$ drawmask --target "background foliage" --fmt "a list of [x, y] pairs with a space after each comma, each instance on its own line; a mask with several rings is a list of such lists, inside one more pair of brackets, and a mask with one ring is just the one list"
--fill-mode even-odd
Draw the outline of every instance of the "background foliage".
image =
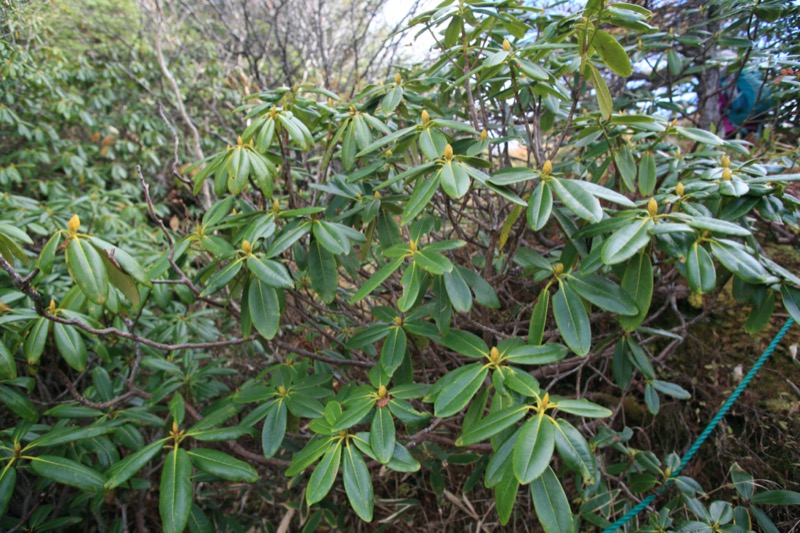
[[[744, 313], [744, 332], [765, 337], [789, 314], [800, 321], [798, 262], [796, 6], [789, 2], [681, 2], [527, 5], [512, 1], [448, 1], [413, 16], [406, 35], [435, 43], [430, 59], [420, 60], [397, 32], [408, 20], [386, 20], [383, 2], [94, 2], [4, 2], [0, 48], [0, 316], [0, 528], [7, 530], [191, 531], [386, 528], [400, 523], [440, 530], [478, 522], [484, 530], [507, 524], [552, 532], [601, 530], [666, 480], [759, 346], [727, 322]], [[629, 528], [643, 531], [786, 531], [796, 526], [796, 422], [798, 366], [784, 348], [766, 389], [756, 384], [704, 460], [713, 466], [685, 471], [655, 509], [641, 514]], [[760, 102], [726, 135], [738, 82], [753, 78]], [[772, 434], [784, 456], [770, 458], [768, 445], [735, 453], [728, 439]], [[697, 347], [723, 329], [734, 332], [698, 357]]]

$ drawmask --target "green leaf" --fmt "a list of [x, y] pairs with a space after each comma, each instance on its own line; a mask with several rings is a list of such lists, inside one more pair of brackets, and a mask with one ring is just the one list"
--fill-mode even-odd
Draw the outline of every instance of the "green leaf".
[[312, 287], [325, 303], [331, 303], [335, 297], [338, 284], [338, 275], [335, 257], [329, 251], [322, 247], [316, 239], [313, 239], [309, 245], [308, 269], [311, 280]]
[[53, 446], [88, 439], [107, 434], [115, 430], [115, 426], [110, 424], [103, 425], [95, 425], [84, 427], [69, 427], [55, 428], [37, 438], [29, 443], [26, 448], [28, 450], [38, 447]]
[[784, 305], [787, 311], [794, 320], [800, 325], [800, 290], [794, 288], [784, 284], [781, 288], [781, 294]]
[[298, 474], [315, 462], [330, 448], [335, 438], [326, 436], [324, 437], [315, 437], [299, 452], [294, 455], [290, 466], [284, 474], [288, 477], [292, 477]]
[[744, 470], [736, 463], [734, 463], [730, 470], [731, 474], [731, 478], [734, 484], [736, 490], [741, 497], [746, 500], [750, 500], [754, 491], [754, 477]]
[[560, 280], [559, 289], [553, 299], [553, 312], [557, 326], [565, 343], [578, 355], [583, 356], [588, 354], [591, 348], [591, 329], [588, 315], [582, 300], [578, 294], [566, 281]]
[[642, 155], [639, 165], [638, 180], [639, 191], [642, 196], [647, 197], [652, 195], [656, 185], [657, 177], [657, 173], [655, 160], [651, 152], [648, 151]]
[[555, 437], [555, 446], [557, 451], [569, 468], [574, 471], [581, 474], [584, 480], [589, 484], [593, 483], [595, 472], [595, 459], [588, 442], [578, 430], [568, 422], [558, 418]]
[[338, 441], [325, 452], [322, 458], [310, 477], [306, 489], [306, 501], [309, 506], [324, 499], [330, 490], [335, 480], [340, 465], [342, 446], [341, 441]]
[[8, 508], [15, 489], [17, 473], [15, 468], [11, 467], [9, 463], [7, 463], [0, 471], [0, 520], [2, 520]]
[[378, 406], [375, 411], [370, 430], [370, 445], [375, 455], [376, 460], [382, 464], [388, 463], [392, 456], [394, 451], [396, 440], [396, 431], [393, 418], [388, 407], [382, 407]]
[[539, 231], [546, 225], [551, 215], [553, 202], [552, 192], [547, 182], [541, 182], [534, 190], [529, 199], [526, 215], [528, 223], [534, 231]]
[[586, 63], [589, 67], [591, 79], [596, 91], [599, 108], [602, 116], [605, 120], [609, 119], [613, 110], [613, 101], [607, 85], [604, 79], [596, 67], [590, 63]]
[[350, 246], [348, 239], [338, 231], [338, 229], [332, 224], [322, 220], [318, 220], [313, 223], [312, 228], [313, 233], [318, 242], [326, 249], [334, 255], [349, 254]]
[[450, 330], [442, 338], [442, 343], [448, 348], [460, 354], [470, 357], [478, 359], [485, 357], [489, 354], [489, 348], [483, 340], [477, 336], [469, 332], [461, 330]]
[[524, 417], [527, 411], [527, 406], [518, 406], [491, 413], [471, 426], [463, 432], [462, 436], [456, 441], [456, 445], [461, 446], [465, 446], [477, 443], [485, 440], [513, 425]]
[[721, 240], [716, 241], [711, 241], [711, 250], [715, 257], [730, 271], [735, 275], [748, 283], [757, 284], [763, 283], [767, 277], [767, 272], [758, 260], [734, 244], [730, 244]]
[[462, 410], [482, 385], [488, 373], [488, 368], [481, 363], [474, 363], [460, 368], [454, 372], [454, 379], [445, 386], [436, 397], [434, 404], [435, 417], [446, 417], [451, 416]]
[[688, 127], [681, 127], [679, 126], [675, 128], [678, 133], [685, 137], [700, 143], [715, 146], [722, 146], [725, 142], [713, 133], [701, 129]]
[[546, 533], [564, 533], [573, 531], [573, 518], [566, 495], [558, 479], [549, 466], [540, 477], [534, 480], [530, 487], [531, 496], [533, 500], [535, 510], [540, 524]]
[[52, 272], [52, 268], [54, 263], [56, 254], [61, 242], [62, 236], [62, 232], [57, 232], [51, 237], [42, 249], [39, 257], [38, 264], [40, 271], [46, 275], [48, 275]]
[[259, 279], [251, 279], [249, 284], [248, 299], [248, 304], [252, 321], [257, 331], [267, 339], [272, 339], [277, 333], [279, 328], [280, 312], [280, 306], [277, 294], [275, 289], [268, 286]]
[[460, 269], [455, 268], [449, 272], [445, 272], [444, 277], [444, 282], [448, 297], [454, 309], [459, 312], [464, 313], [469, 312], [472, 307], [472, 296], [469, 287], [460, 272]]
[[227, 481], [233, 481], [254, 482], [258, 480], [259, 476], [255, 469], [247, 463], [240, 460], [236, 459], [225, 453], [217, 450], [209, 449], [196, 448], [187, 452], [191, 460], [192, 465], [198, 469]]
[[632, 72], [631, 62], [624, 49], [614, 37], [605, 31], [598, 29], [595, 33], [593, 43], [598, 54], [605, 65], [618, 75], [626, 78], [630, 76]]
[[610, 265], [619, 263], [628, 259], [650, 243], [650, 236], [649, 231], [653, 224], [652, 218], [637, 219], [632, 223], [617, 230], [605, 241], [601, 250], [601, 260], [606, 264]]
[[531, 365], [538, 365], [549, 364], [563, 360], [566, 356], [568, 352], [567, 347], [556, 343], [548, 343], [543, 345], [526, 345], [518, 346], [509, 350], [503, 357], [503, 361], [514, 364]]
[[193, 488], [191, 480], [192, 466], [188, 453], [182, 449], [177, 449], [169, 452], [163, 465], [160, 485], [159, 510], [162, 521], [162, 527], [165, 533], [181, 533], [186, 527], [192, 507]]
[[374, 501], [374, 495], [371, 477], [365, 461], [360, 452], [348, 442], [343, 452], [343, 482], [348, 499], [352, 508], [361, 519], [367, 522], [371, 522], [373, 517]]
[[751, 503], [766, 505], [800, 505], [800, 493], [798, 492], [787, 490], [767, 490], [755, 494], [751, 499]]
[[687, 280], [692, 291], [698, 293], [705, 293], [712, 292], [716, 286], [716, 274], [714, 264], [710, 255], [700, 243], [695, 241], [690, 248], [686, 263]]
[[105, 477], [98, 472], [75, 461], [61, 457], [46, 455], [42, 455], [31, 459], [31, 468], [38, 476], [66, 485], [72, 486], [88, 492], [99, 492], [104, 489]]
[[590, 222], [599, 222], [603, 217], [603, 212], [599, 201], [582, 187], [569, 179], [565, 179], [551, 178], [549, 183], [557, 197], [562, 201], [567, 208], [579, 217]]
[[28, 364], [34, 366], [38, 363], [44, 350], [48, 336], [50, 327], [50, 320], [43, 317], [35, 320], [25, 339], [23, 348]]
[[540, 293], [536, 303], [533, 308], [529, 326], [528, 343], [534, 345], [538, 345], [542, 344], [549, 309], [550, 295], [549, 291], [546, 287]]
[[148, 445], [133, 453], [116, 463], [107, 471], [108, 479], [104, 485], [105, 489], [111, 490], [124, 483], [133, 476], [157, 455], [159, 454], [165, 445], [167, 439], [162, 439]]
[[7, 348], [0, 338], [0, 380], [9, 380], [16, 379], [17, 375], [16, 363], [15, 363], [13, 355]]
[[511, 468], [507, 468], [501, 480], [494, 488], [495, 501], [499, 520], [501, 525], [505, 526], [510, 519], [511, 514], [515, 505], [519, 488], [519, 483]]
[[440, 170], [439, 175], [442, 188], [447, 195], [454, 199], [459, 199], [463, 197], [469, 189], [470, 183], [469, 177], [462, 167], [457, 163], [451, 161], [444, 164]]
[[391, 262], [385, 265], [372, 275], [372, 277], [360, 287], [352, 297], [350, 303], [352, 304], [362, 299], [368, 295], [379, 286], [401, 266], [405, 260], [403, 256], [396, 258]]
[[613, 414], [609, 409], [593, 403], [582, 398], [574, 399], [552, 398], [552, 403], [555, 403], [560, 411], [588, 418], [602, 418], [609, 417]]
[[98, 249], [99, 253], [103, 255], [117, 267], [127, 274], [137, 282], [148, 287], [153, 286], [150, 278], [145, 270], [131, 254], [103, 240], [96, 237], [90, 237], [91, 244]]
[[287, 407], [284, 401], [275, 401], [268, 410], [264, 422], [262, 433], [262, 448], [264, 456], [270, 458], [274, 456], [280, 448], [284, 439], [287, 423]]
[[638, 313], [638, 309], [630, 296], [612, 281], [593, 274], [582, 275], [577, 273], [569, 275], [570, 285], [581, 297], [602, 309], [622, 315], [634, 315]]
[[635, 183], [637, 172], [636, 164], [630, 148], [628, 144], [624, 143], [617, 151], [613, 152], [614, 161], [616, 165], [623, 183], [629, 191], [633, 191], [635, 188]]
[[709, 217], [699, 216], [686, 217], [686, 223], [691, 227], [696, 229], [705, 230], [716, 233], [721, 233], [730, 235], [746, 237], [752, 233], [745, 228], [733, 223]]
[[[381, 351], [380, 361], [381, 365], [388, 375], [392, 376], [402, 363], [406, 355], [407, 345], [407, 337], [405, 332], [401, 326], [391, 326], [389, 334], [384, 341]], [[389, 450], [388, 454], [391, 454], [391, 450]]]
[[83, 340], [75, 327], [66, 325], [59, 323], [53, 323], [54, 337], [57, 349], [69, 366], [79, 372], [85, 369], [87, 362], [87, 352], [85, 344]]
[[629, 332], [635, 330], [643, 321], [649, 310], [652, 298], [653, 288], [653, 277], [652, 266], [649, 256], [643, 252], [634, 256], [628, 263], [622, 279], [622, 288], [633, 300], [639, 311], [637, 315], [620, 317], [620, 322], [624, 329]]
[[70, 275], [90, 301], [99, 305], [104, 304], [108, 297], [108, 276], [101, 257], [94, 247], [84, 243], [82, 239], [75, 237], [70, 240], [66, 250], [66, 260]]
[[421, 177], [417, 182], [414, 191], [407, 202], [402, 214], [401, 221], [401, 225], [408, 225], [425, 209], [437, 190], [439, 183], [439, 173], [435, 177], [426, 179]]
[[0, 401], [15, 414], [20, 417], [25, 421], [34, 422], [38, 419], [38, 413], [35, 407], [28, 397], [23, 395], [11, 388], [0, 385]]
[[277, 261], [267, 259], [262, 260], [252, 254], [247, 259], [247, 265], [249, 270], [260, 280], [267, 286], [277, 288], [292, 288], [294, 283], [285, 266]]
[[555, 447], [555, 430], [552, 421], [542, 413], [536, 415], [524, 423], [514, 448], [512, 458], [514, 473], [521, 484], [527, 484], [542, 475], [549, 465]]
[[654, 388], [661, 393], [679, 400], [687, 400], [691, 398], [691, 394], [680, 386], [674, 383], [657, 380], [652, 380], [651, 383]]
[[412, 258], [417, 265], [424, 270], [434, 275], [442, 275], [453, 270], [453, 263], [443, 255], [431, 250], [423, 249], [413, 254]]

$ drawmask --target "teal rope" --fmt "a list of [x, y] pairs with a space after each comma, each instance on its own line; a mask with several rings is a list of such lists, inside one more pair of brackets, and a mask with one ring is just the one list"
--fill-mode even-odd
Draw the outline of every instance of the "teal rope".
[[721, 408], [708, 424], [698, 438], [686, 453], [677, 469], [670, 474], [670, 478], [656, 493], [649, 496], [611, 525], [605, 529], [602, 533], [611, 533], [621, 528], [647, 507], [657, 498], [664, 493], [677, 476], [692, 459], [705, 441], [725, 416], [749, 383], [772, 354], [793, 323], [793, 319], [789, 318], [782, 328], [775, 336], [769, 345]]

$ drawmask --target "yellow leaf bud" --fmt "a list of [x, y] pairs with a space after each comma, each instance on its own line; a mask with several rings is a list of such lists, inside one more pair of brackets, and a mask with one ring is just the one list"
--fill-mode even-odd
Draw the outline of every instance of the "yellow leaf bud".
[[732, 176], [732, 172], [730, 168], [727, 167], [723, 169], [722, 176], [722, 180], [726, 181], [730, 181]]
[[68, 222], [68, 228], [70, 235], [74, 236], [77, 232], [80, 226], [80, 220], [77, 214], [74, 214]]
[[403, 322], [403, 319], [400, 317], [398, 316], [394, 318], [394, 322], [396, 326], [402, 326]]
[[488, 136], [488, 132], [484, 129], [483, 129], [480, 134], [480, 140], [483, 141], [487, 140]]
[[549, 398], [549, 394], [547, 391], [541, 401], [541, 411], [545, 411], [548, 407], [550, 402]]
[[285, 387], [283, 386], [279, 386], [278, 389], [278, 394], [282, 396], [286, 395], [287, 391]]
[[503, 50], [506, 52], [510, 52], [511, 48], [510, 42], [506, 39], [504, 39], [502, 46]]
[[430, 120], [430, 118], [429, 114], [426, 109], [425, 111], [424, 108], [421, 113], [421, 117], [423, 124], [427, 124]]
[[564, 265], [561, 263], [557, 263], [554, 267], [554, 274], [557, 276], [563, 273], [564, 269]]
[[280, 203], [278, 199], [274, 199], [273, 202], [272, 206], [272, 210], [276, 215], [280, 210]]
[[382, 197], [381, 193], [379, 191], [375, 191], [373, 195], [375, 200], [380, 200]]
[[243, 240], [241, 248], [242, 250], [246, 255], [250, 255], [252, 252], [252, 245], [247, 240]]
[[418, 250], [417, 244], [414, 240], [410, 240], [409, 245], [410, 249], [412, 253], [416, 253]]
[[53, 299], [51, 299], [49, 305], [48, 309], [48, 313], [52, 315], [55, 315], [57, 310], [55, 302]]
[[378, 388], [377, 396], [381, 399], [385, 398], [387, 395], [387, 390], [386, 386], [382, 385]]
[[450, 162], [453, 158], [453, 150], [451, 145], [447, 144], [444, 149], [444, 157], [446, 161]]
[[652, 217], [653, 217], [657, 214], [658, 210], [658, 204], [655, 198], [651, 198], [648, 203], [647, 208], [648, 214]]
[[682, 183], [680, 182], [676, 185], [675, 190], [675, 194], [679, 196], [683, 196], [684, 192], [684, 187]]
[[237, 145], [242, 146], [243, 142], [242, 138], [243, 137], [239, 136], [237, 138]]
[[497, 363], [498, 362], [500, 358], [500, 354], [498, 349], [496, 348], [498, 347], [492, 347], [490, 351], [489, 357], [490, 359], [493, 363]]
[[393, 154], [392, 150], [388, 149], [385, 151], [385, 155], [387, 158], [392, 156]]
[[395, 84], [400, 85], [402, 81], [402, 78], [400, 74], [398, 73], [396, 73], [394, 77]]
[[726, 168], [730, 168], [731, 162], [730, 158], [727, 154], [723, 154], [721, 157], [721, 161], [722, 167]]
[[551, 174], [553, 166], [552, 167], [552, 163], [549, 159], [547, 160], [546, 160], [542, 167], [542, 174], [546, 176], [548, 176]]

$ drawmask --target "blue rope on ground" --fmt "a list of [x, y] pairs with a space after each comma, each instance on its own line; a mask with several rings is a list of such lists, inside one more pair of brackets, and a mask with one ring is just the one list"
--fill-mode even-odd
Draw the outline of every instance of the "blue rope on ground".
[[705, 441], [725, 416], [749, 383], [772, 354], [793, 323], [793, 319], [789, 318], [751, 369], [705, 428], [698, 438], [683, 457], [680, 464], [667, 481], [656, 493], [647, 497], [623, 516], [604, 530], [603, 533], [612, 533], [624, 526], [637, 515], [646, 508], [670, 486], [676, 477], [692, 459]]

